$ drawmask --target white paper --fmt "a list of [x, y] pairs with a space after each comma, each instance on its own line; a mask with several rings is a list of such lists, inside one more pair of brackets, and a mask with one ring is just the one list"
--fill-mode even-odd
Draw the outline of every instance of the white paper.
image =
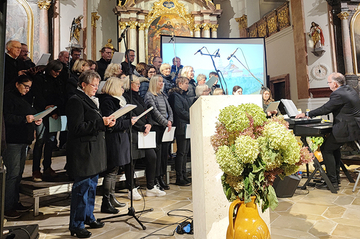
[[209, 88], [211, 88], [218, 79], [217, 77], [213, 76], [204, 84], [208, 85]]
[[67, 131], [67, 117], [65, 116], [61, 116], [56, 119], [56, 120], [50, 117], [49, 120], [49, 132]]
[[133, 109], [137, 107], [137, 106], [132, 104], [128, 104], [118, 110], [111, 114], [112, 117], [113, 115], [115, 119], [116, 119], [122, 116], [123, 115], [124, 115]]
[[152, 105], [148, 110], [144, 111], [143, 113], [138, 116], [135, 117], [136, 120], [140, 119], [142, 117], [153, 109]]
[[166, 127], [166, 128], [163, 135], [162, 140], [162, 142], [172, 142], [174, 140], [174, 136], [176, 127], [171, 127], [171, 129], [169, 133], [168, 131], [168, 127]]
[[186, 139], [190, 139], [191, 137], [191, 129], [190, 124], [187, 124], [186, 127], [185, 137]]
[[38, 61], [36, 65], [37, 66], [43, 65], [47, 65], [49, 59], [51, 55], [50, 53], [44, 53]]
[[289, 117], [295, 117], [298, 113], [298, 111], [293, 101], [288, 99], [281, 99], [281, 101], [284, 105], [285, 106], [285, 110]]
[[52, 107], [51, 107], [41, 112], [34, 115], [34, 121], [36, 121], [40, 119], [41, 119], [49, 114], [58, 107], [56, 106]]
[[273, 101], [275, 102], [270, 102], [270, 103], [266, 109], [266, 112], [272, 112], [278, 109], [278, 108], [280, 101]]
[[144, 133], [142, 132], [138, 132], [138, 148], [141, 149], [145, 149], [156, 148], [156, 132], [152, 131], [150, 131], [148, 135], [144, 136]]
[[111, 62], [112, 63], [117, 64], [121, 64], [123, 60], [125, 54], [123, 53], [118, 52], [114, 52]]

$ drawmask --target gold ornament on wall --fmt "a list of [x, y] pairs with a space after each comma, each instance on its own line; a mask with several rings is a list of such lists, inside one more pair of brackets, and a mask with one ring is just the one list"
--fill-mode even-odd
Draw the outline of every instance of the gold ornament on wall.
[[240, 31], [242, 29], [244, 29], [248, 27], [247, 24], [248, 26], [247, 19], [247, 15], [244, 14], [244, 15], [239, 18], [234, 19], [239, 23], [239, 27]]
[[337, 15], [341, 20], [345, 20], [348, 19], [349, 15], [349, 13], [345, 11], [346, 12], [341, 12], [338, 14]]
[[91, 27], [92, 25], [95, 29], [97, 26], [96, 25], [96, 21], [98, 21], [100, 17], [100, 16], [97, 15], [97, 12], [92, 12], [91, 15]]
[[261, 19], [258, 23], [258, 36], [261, 37], [266, 37], [267, 35], [267, 24], [265, 19]]
[[208, 23], [203, 23], [202, 26], [203, 30], [207, 30], [205, 31], [210, 30], [210, 26], [212, 26]]
[[285, 3], [277, 9], [277, 18], [279, 30], [280, 30], [286, 27], [290, 26], [289, 6], [289, 3], [287, 2]]
[[277, 22], [277, 18], [276, 11], [273, 11], [273, 12], [266, 16], [267, 23], [268, 29], [268, 34], [269, 36], [277, 32], [278, 30]]
[[39, 8], [39, 9], [43, 9], [47, 10], [49, 9], [51, 5], [51, 1], [49, 0], [38, 0], [37, 4]]

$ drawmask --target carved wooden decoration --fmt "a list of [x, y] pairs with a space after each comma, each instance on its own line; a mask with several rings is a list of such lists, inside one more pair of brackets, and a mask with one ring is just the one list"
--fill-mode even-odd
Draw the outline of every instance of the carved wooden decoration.
[[277, 13], [276, 11], [272, 11], [271, 13], [266, 16], [267, 23], [268, 29], [268, 36], [270, 36], [278, 31]]
[[259, 21], [258, 22], [258, 36], [261, 37], [267, 37], [267, 25], [266, 18], [264, 18]]
[[257, 25], [256, 23], [254, 24], [251, 26], [250, 25], [249, 32], [249, 37], [258, 37], [258, 32]]
[[290, 26], [290, 22], [289, 7], [289, 2], [286, 2], [276, 10], [277, 12], [277, 18], [279, 31], [286, 27]]

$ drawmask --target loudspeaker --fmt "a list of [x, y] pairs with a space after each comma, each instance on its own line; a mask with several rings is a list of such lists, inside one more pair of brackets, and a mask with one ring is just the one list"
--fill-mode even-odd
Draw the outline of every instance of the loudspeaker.
[[275, 191], [278, 198], [284, 198], [291, 197], [293, 196], [298, 185], [300, 181], [300, 177], [298, 175], [294, 174], [293, 175], [287, 176], [282, 180], [281, 180], [277, 175], [273, 185]]
[[38, 231], [39, 227], [38, 224], [30, 224], [32, 225], [17, 226], [5, 227], [4, 230], [8, 230], [9, 232], [9, 233], [4, 235], [4, 238], [6, 239], [11, 238], [18, 239], [28, 239], [26, 238], [33, 239], [37, 239], [39, 238], [39, 234]]

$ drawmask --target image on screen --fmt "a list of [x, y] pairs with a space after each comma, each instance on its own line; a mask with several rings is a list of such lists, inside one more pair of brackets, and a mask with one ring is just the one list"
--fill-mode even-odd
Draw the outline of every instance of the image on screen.
[[[243, 88], [243, 94], [257, 94], [261, 91], [261, 86], [266, 84], [266, 62], [265, 43], [264, 38], [230, 38], [232, 39], [180, 37], [161, 36], [161, 51], [163, 62], [172, 65], [172, 59], [176, 56], [180, 58], [182, 66], [192, 66], [195, 71], [195, 81], [198, 74], [204, 74], [208, 77], [210, 72], [215, 71], [214, 65], [209, 55], [215, 55], [213, 58], [216, 68], [221, 71], [224, 78], [223, 87], [227, 89], [228, 94], [232, 94], [232, 90], [233, 86], [238, 85]], [[228, 58], [236, 49], [235, 55], [228, 60]]]

